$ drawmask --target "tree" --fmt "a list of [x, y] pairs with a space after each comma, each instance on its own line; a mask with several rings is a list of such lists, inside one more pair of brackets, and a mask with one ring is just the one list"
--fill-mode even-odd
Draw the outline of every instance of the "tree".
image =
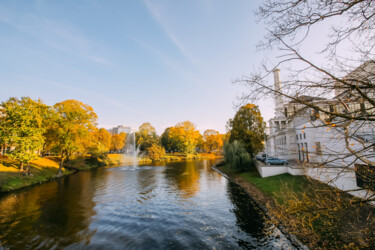
[[189, 121], [185, 121], [179, 123], [175, 126], [170, 129], [169, 136], [170, 137], [172, 141], [176, 142], [176, 145], [177, 149], [186, 154], [190, 154], [194, 152], [195, 150], [196, 145], [197, 145], [200, 134], [198, 130], [196, 130], [196, 125], [192, 123]]
[[91, 133], [91, 144], [89, 152], [92, 156], [99, 156], [104, 154], [108, 152], [111, 148], [111, 135], [106, 129], [102, 128], [98, 129], [96, 129], [92, 132]]
[[236, 140], [231, 143], [226, 143], [224, 147], [224, 152], [225, 162], [230, 165], [231, 168], [237, 170], [243, 171], [244, 170], [248, 170], [252, 165], [252, 160], [251, 156], [247, 151], [243, 142], [241, 142]]
[[95, 131], [97, 116], [92, 107], [76, 100], [67, 100], [62, 102], [61, 102], [54, 105], [57, 115], [53, 127], [55, 141], [54, 150], [59, 153], [61, 157], [59, 169], [57, 175], [61, 175], [63, 164], [65, 160], [69, 160], [72, 155], [78, 153], [83, 153], [87, 149], [87, 145], [90, 139], [90, 132]]
[[211, 152], [215, 150], [220, 150], [223, 146], [223, 142], [222, 137], [219, 133], [218, 131], [212, 130], [206, 130], [204, 133], [203, 138], [204, 136], [206, 150], [209, 152]]
[[243, 142], [244, 145], [247, 151], [252, 157], [262, 150], [263, 150], [264, 146], [263, 142], [265, 137], [265, 123], [260, 113], [258, 106], [252, 104], [248, 104], [241, 107], [236, 113], [234, 118], [228, 121], [228, 127], [230, 131], [230, 135], [229, 142], [231, 143], [237, 140]]
[[159, 144], [159, 143], [155, 128], [149, 123], [147, 122], [145, 123], [144, 123], [139, 127], [139, 131], [136, 135], [137, 144], [139, 148], [141, 151], [145, 151], [154, 144]]
[[124, 140], [122, 136], [118, 134], [114, 135], [112, 135], [111, 140], [111, 150], [115, 152], [123, 148], [125, 144]]
[[173, 138], [170, 134], [172, 127], [167, 127], [161, 136], [161, 145], [164, 147], [166, 151], [170, 152], [174, 152], [178, 150], [178, 146], [177, 143], [178, 143], [175, 139], [177, 138]]
[[[321, 160], [316, 167], [324, 167], [329, 165], [333, 162], [341, 162], [342, 171], [353, 169], [354, 162], [360, 170], [362, 164], [369, 166], [375, 166], [374, 154], [372, 150], [375, 140], [372, 132], [375, 127], [375, 60], [375, 2], [366, 0], [350, 1], [330, 1], [268, 0], [263, 2], [257, 12], [260, 21], [264, 21], [267, 27], [268, 32], [259, 45], [263, 49], [278, 49], [280, 54], [277, 58], [272, 60], [271, 68], [265, 63], [262, 70], [253, 72], [250, 76], [237, 80], [249, 86], [249, 91], [242, 96], [242, 101], [249, 101], [256, 102], [257, 100], [276, 96], [282, 98], [285, 103], [294, 103], [297, 110], [287, 113], [292, 117], [302, 116], [311, 122], [313, 127], [334, 131], [334, 138], [340, 138], [340, 143], [345, 144], [345, 151], [337, 152], [334, 148], [324, 150], [323, 154], [327, 160]], [[277, 68], [291, 68], [282, 83], [282, 89], [274, 88], [272, 81], [268, 81], [268, 76]], [[327, 36], [316, 39], [311, 31], [319, 29], [323, 32], [327, 26]], [[327, 99], [326, 103], [314, 101], [306, 95]], [[315, 49], [311, 45], [312, 37], [319, 48]], [[316, 56], [308, 56], [313, 52], [319, 52], [320, 58]], [[375, 196], [367, 196], [367, 200], [375, 200]]]
[[148, 155], [150, 159], [154, 161], [158, 161], [161, 160], [162, 156], [163, 158], [165, 154], [165, 150], [162, 146], [155, 144], [152, 145], [152, 146], [147, 149]]
[[200, 133], [197, 140], [196, 151], [199, 152], [206, 152], [208, 151], [207, 147], [208, 149], [206, 142], [204, 138]]
[[[32, 160], [38, 158], [38, 152], [42, 149], [44, 141], [43, 133], [45, 129], [43, 126], [43, 112], [46, 107], [40, 100], [35, 101], [28, 97], [22, 97], [21, 99], [15, 98], [11, 98], [1, 104], [2, 109], [1, 128], [1, 135], [3, 143], [15, 147], [6, 154], [9, 156], [20, 161], [20, 169], [22, 172], [24, 163], [28, 163]], [[27, 172], [30, 171], [28, 167]]]
[[[336, 147], [322, 149], [317, 145], [317, 154], [321, 154], [326, 159], [312, 164], [303, 164], [310, 170], [317, 168], [337, 170], [337, 174], [331, 178], [328, 183], [332, 184], [343, 173], [349, 173], [356, 169], [365, 180], [365, 187], [374, 189], [375, 181], [373, 170], [375, 164], [373, 148], [375, 141], [373, 134], [375, 115], [375, 103], [374, 99], [375, 87], [375, 1], [359, 0], [338, 1], [288, 0], [267, 0], [262, 2], [257, 14], [260, 21], [264, 21], [267, 27], [266, 37], [258, 44], [260, 49], [271, 50], [278, 53], [277, 57], [267, 61], [259, 71], [254, 71], [250, 76], [241, 78], [237, 82], [244, 83], [250, 88], [241, 98], [243, 102], [255, 102], [261, 99], [277, 97], [282, 98], [285, 103], [293, 103], [296, 108], [290, 112], [286, 109], [288, 118], [303, 118], [311, 122], [312, 127], [332, 132], [331, 137], [344, 145], [345, 150], [337, 152]], [[324, 197], [333, 196], [342, 191], [335, 190], [327, 195], [317, 195], [312, 203], [308, 195], [301, 199], [292, 192], [285, 192], [291, 201], [298, 200], [291, 204], [286, 203], [288, 207], [284, 211], [288, 216], [305, 212], [306, 208], [315, 216], [307, 217], [310, 223], [322, 216], [322, 211], [338, 215], [337, 207], [350, 206], [354, 209], [360, 207], [355, 205], [375, 200], [375, 195], [371, 194], [359, 201], [352, 197], [350, 201], [344, 204], [339, 201], [331, 207], [327, 207]], [[273, 83], [268, 78], [276, 68], [289, 69], [283, 78], [282, 89], [274, 88]], [[315, 101], [306, 95], [313, 95], [320, 98], [326, 98], [327, 102]], [[332, 162], [341, 162], [339, 166], [331, 167]], [[361, 188], [347, 191], [361, 192]], [[353, 234], [345, 228], [345, 235]], [[325, 36], [317, 37], [317, 31]], [[303, 232], [302, 237], [308, 235]]]

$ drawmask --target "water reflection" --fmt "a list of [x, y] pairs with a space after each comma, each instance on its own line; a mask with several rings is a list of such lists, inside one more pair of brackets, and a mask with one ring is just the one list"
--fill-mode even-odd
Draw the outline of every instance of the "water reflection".
[[51, 248], [68, 246], [71, 242], [80, 241], [88, 241], [95, 232], [88, 229], [92, 216], [96, 214], [93, 209], [94, 205], [92, 201], [93, 193], [93, 189], [91, 185], [92, 175], [96, 173], [94, 171], [76, 175], [70, 176], [70, 178], [63, 178], [56, 181], [37, 186], [8, 195], [0, 199], [0, 243], [19, 249], [25, 249], [29, 246], [37, 246], [40, 248]]
[[187, 161], [189, 162], [167, 163], [163, 166], [141, 166], [135, 169], [131, 166], [85, 171], [65, 178], [0, 197], [0, 244], [13, 249], [42, 248], [67, 248], [80, 249], [86, 247], [100, 249], [155, 249], [216, 248], [220, 249], [233, 248], [284, 248], [289, 245], [283, 238], [275, 239], [275, 230], [243, 191], [212, 170], [213, 161]]
[[200, 187], [199, 179], [200, 179], [199, 169], [203, 163], [195, 161], [187, 161], [185, 162], [176, 162], [171, 164], [171, 167], [165, 170], [165, 176], [169, 184], [177, 187], [180, 192], [181, 198], [187, 199], [192, 197], [199, 191]]

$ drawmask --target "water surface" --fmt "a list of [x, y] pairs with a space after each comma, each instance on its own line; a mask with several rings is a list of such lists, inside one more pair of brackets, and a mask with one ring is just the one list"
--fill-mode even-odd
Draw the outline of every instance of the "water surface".
[[0, 197], [0, 245], [12, 249], [58, 249], [62, 248], [75, 249], [87, 248], [92, 249], [178, 249], [186, 248], [205, 249], [262, 248], [260, 249], [290, 248], [290, 242], [265, 218], [263, 214], [241, 188], [227, 180], [210, 168], [214, 161], [204, 160], [153, 164], [136, 168], [129, 166], [109, 168], [100, 168], [82, 172], [48, 183], [22, 190]]

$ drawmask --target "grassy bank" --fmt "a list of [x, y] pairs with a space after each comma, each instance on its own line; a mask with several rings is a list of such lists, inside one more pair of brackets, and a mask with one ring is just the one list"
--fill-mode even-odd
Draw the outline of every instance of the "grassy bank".
[[359, 200], [349, 195], [317, 181], [309, 179], [304, 176], [294, 176], [286, 174], [264, 178], [261, 177], [256, 169], [244, 172], [238, 172], [233, 170], [227, 164], [217, 168], [243, 187], [253, 198], [268, 209], [268, 213], [275, 224], [280, 223], [291, 233], [297, 236], [299, 240], [311, 248], [365, 248], [375, 245], [375, 219], [372, 215], [375, 211], [374, 207], [366, 204], [361, 204]]
[[[58, 170], [60, 158], [56, 156], [49, 156], [40, 158], [37, 160], [31, 161], [30, 166], [30, 171], [31, 175], [26, 175], [19, 172], [19, 162], [6, 156], [0, 156], [0, 192], [7, 192], [28, 186], [52, 180], [56, 178], [56, 174]], [[131, 157], [127, 157], [122, 154], [108, 154], [104, 157], [96, 158], [92, 158], [88, 156], [82, 156], [71, 160], [65, 164], [67, 168], [63, 168], [63, 175], [71, 174], [75, 172], [103, 166], [109, 166], [132, 163], [133, 159]], [[178, 161], [194, 159], [213, 159], [219, 157], [212, 154], [184, 155], [185, 154], [174, 153], [176, 154], [168, 154], [162, 159], [165, 161]], [[147, 158], [140, 158], [139, 163], [145, 163], [152, 162], [152, 160], [146, 157]]]
[[[52, 180], [56, 178], [56, 174], [58, 170], [60, 158], [56, 156], [49, 156], [40, 158], [30, 162], [30, 176], [19, 172], [19, 162], [6, 156], [0, 156], [0, 192], [6, 192], [22, 188], [28, 186]], [[96, 158], [92, 158], [88, 156], [82, 156], [71, 160], [64, 165], [68, 168], [63, 168], [63, 175], [71, 174], [75, 172], [103, 166], [106, 166], [129, 163], [130, 159], [125, 159], [122, 154], [109, 154], [104, 157]]]
[[192, 160], [211, 159], [221, 158], [223, 156], [210, 153], [189, 154], [178, 153], [167, 153], [163, 158], [162, 156], [162, 160], [167, 161], [175, 161]]
[[[58, 170], [59, 166], [59, 157], [45, 157], [35, 160], [30, 163], [30, 176], [23, 175], [19, 170], [19, 162], [5, 156], [0, 156], [0, 192], [5, 192], [17, 189], [39, 183], [45, 182], [49, 180], [54, 178]], [[63, 175], [72, 173], [72, 171], [64, 170]]]

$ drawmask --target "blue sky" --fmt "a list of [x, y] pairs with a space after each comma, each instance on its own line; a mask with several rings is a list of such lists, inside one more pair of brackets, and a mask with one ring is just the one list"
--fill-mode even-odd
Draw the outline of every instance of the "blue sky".
[[[215, 129], [224, 133], [226, 121], [234, 116], [235, 112], [233, 101], [245, 90], [240, 86], [232, 85], [233, 80], [249, 73], [254, 67], [258, 67], [264, 55], [256, 52], [255, 46], [264, 33], [264, 26], [256, 23], [253, 12], [261, 1], [193, 0], [177, 1], [173, 0], [117, 1], [90, 0], [72, 1], [39, 0], [35, 1], [0, 1], [0, 101], [4, 101], [12, 96], [29, 96], [33, 98], [40, 98], [47, 104], [51, 105], [67, 99], [77, 99], [92, 106], [99, 117], [98, 126], [108, 128], [121, 124], [137, 127], [144, 122], [150, 122], [161, 134], [165, 128], [185, 120], [193, 121], [200, 130]], [[271, 118], [273, 113], [271, 104], [263, 104], [261, 110], [266, 118]]]

